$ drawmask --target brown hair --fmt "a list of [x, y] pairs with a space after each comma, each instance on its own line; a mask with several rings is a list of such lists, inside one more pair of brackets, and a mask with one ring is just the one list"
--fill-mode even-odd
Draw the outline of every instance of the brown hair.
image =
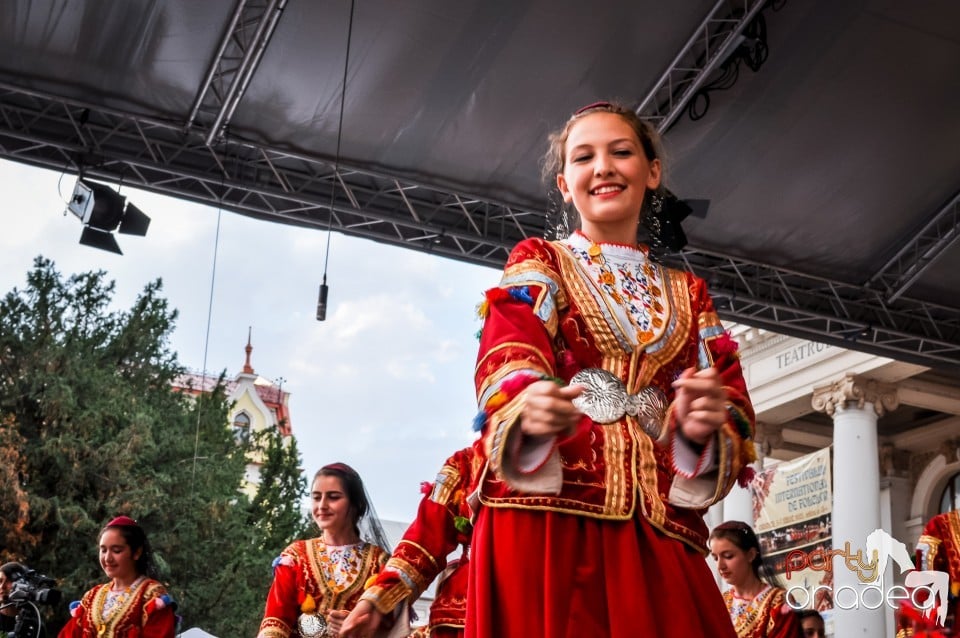
[[750, 525], [742, 521], [731, 520], [722, 523], [713, 529], [708, 539], [726, 539], [746, 554], [751, 549], [755, 549], [756, 553], [751, 563], [751, 567], [754, 574], [760, 580], [769, 582], [769, 575], [766, 570], [758, 537]]
[[142, 550], [139, 557], [135, 559], [135, 568], [138, 575], [145, 575], [153, 579], [160, 579], [159, 570], [155, 560], [154, 554], [144, 529], [134, 520], [125, 516], [121, 516], [110, 521], [100, 532], [98, 539], [102, 537], [105, 532], [112, 529], [118, 531], [123, 537], [131, 551], [131, 555], [136, 554], [137, 550]]
[[624, 120], [635, 132], [646, 157], [649, 162], [658, 159], [663, 162], [663, 152], [659, 134], [652, 125], [638, 116], [634, 111], [619, 104], [607, 102], [597, 102], [575, 112], [561, 128], [548, 136], [549, 147], [543, 159], [542, 177], [547, 184], [552, 184], [558, 174], [562, 173], [565, 167], [565, 147], [571, 129], [574, 123], [591, 114], [601, 112], [611, 113], [621, 116]]
[[369, 503], [363, 483], [358, 473], [347, 464], [338, 462], [326, 465], [315, 473], [314, 482], [322, 476], [336, 477], [340, 480], [349, 503], [349, 509], [354, 530], [359, 534], [359, 521], [367, 512], [369, 508]]

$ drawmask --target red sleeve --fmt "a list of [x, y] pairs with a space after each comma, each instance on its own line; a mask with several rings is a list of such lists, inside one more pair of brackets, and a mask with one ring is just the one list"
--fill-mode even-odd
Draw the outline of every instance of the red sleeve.
[[522, 403], [520, 397], [524, 389], [535, 380], [557, 377], [556, 364], [552, 343], [557, 333], [558, 313], [562, 295], [555, 254], [549, 244], [541, 240], [526, 240], [517, 245], [509, 259], [499, 287], [487, 292], [480, 309], [484, 320], [475, 374], [478, 403], [481, 413], [475, 426], [482, 432], [483, 451], [492, 471], [502, 475], [508, 439], [517, 440], [512, 435]]
[[280, 561], [274, 569], [274, 578], [267, 596], [264, 615], [258, 636], [262, 638], [287, 638], [292, 635], [299, 612], [299, 593], [297, 583], [297, 568], [291, 556], [285, 551]]
[[165, 607], [162, 609], [158, 609], [147, 615], [147, 620], [142, 629], [142, 638], [174, 638], [176, 627], [176, 616], [173, 607]]
[[767, 638], [798, 638], [802, 635], [802, 626], [798, 616], [785, 602], [784, 592], [782, 592], [777, 596], [776, 605], [771, 611], [771, 616], [766, 635]]
[[84, 594], [76, 608], [71, 611], [71, 617], [68, 622], [60, 631], [57, 638], [82, 638], [84, 630], [86, 626], [87, 610], [91, 604], [96, 591], [100, 586], [96, 586]]
[[713, 366], [718, 372], [727, 395], [727, 421], [719, 432], [721, 477], [727, 477], [720, 482], [721, 498], [730, 490], [747, 465], [757, 460], [753, 441], [756, 419], [753, 407], [749, 397], [738, 351], [738, 345], [730, 336], [720, 321], [703, 280], [691, 274], [691, 294], [699, 311], [697, 316], [699, 344], [698, 367]]
[[71, 617], [65, 626], [60, 631], [58, 634], [58, 638], [82, 638], [82, 627], [81, 627], [77, 617]]
[[470, 447], [458, 452], [446, 461], [427, 495], [422, 499], [416, 516], [373, 585], [365, 593], [363, 598], [373, 603], [380, 612], [386, 614], [393, 610], [399, 602], [406, 599], [415, 600], [440, 573], [446, 566], [448, 556], [461, 543], [468, 544], [470, 531], [465, 502], [471, 481], [471, 462], [475, 454]]

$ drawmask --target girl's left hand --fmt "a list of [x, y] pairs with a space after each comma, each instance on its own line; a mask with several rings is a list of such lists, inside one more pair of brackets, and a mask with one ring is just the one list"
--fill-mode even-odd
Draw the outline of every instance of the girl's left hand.
[[719, 428], [727, 421], [728, 415], [726, 408], [728, 397], [716, 368], [710, 367], [699, 371], [694, 368], [687, 368], [672, 385], [676, 391], [674, 403], [674, 411], [684, 437], [699, 445], [705, 445]]

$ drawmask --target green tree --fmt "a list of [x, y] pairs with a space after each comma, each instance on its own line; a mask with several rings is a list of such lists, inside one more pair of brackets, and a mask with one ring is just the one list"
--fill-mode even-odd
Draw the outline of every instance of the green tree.
[[250, 507], [249, 521], [256, 529], [261, 549], [268, 554], [276, 555], [294, 540], [308, 537], [315, 532], [311, 517], [305, 513], [302, 505], [308, 483], [300, 467], [300, 456], [295, 438], [284, 439], [276, 429], [268, 429], [255, 433], [253, 443], [263, 461], [260, 471], [259, 485]]
[[[185, 627], [200, 626], [222, 636], [254, 635], [270, 580], [270, 560], [278, 550], [267, 545], [293, 533], [271, 528], [270, 542], [261, 537], [263, 526], [250, 524], [250, 517], [282, 506], [277, 498], [298, 486], [285, 477], [279, 494], [255, 506], [241, 489], [247, 450], [235, 443], [227, 426], [228, 405], [221, 382], [214, 391], [194, 399], [174, 389], [171, 382], [183, 371], [168, 343], [177, 314], [160, 295], [161, 282], [149, 283], [128, 311], [111, 311], [114, 287], [102, 271], [62, 277], [49, 260], [39, 257], [27, 278], [26, 288], [9, 292], [0, 303], [0, 497], [6, 515], [0, 519], [1, 559], [17, 559], [57, 579], [68, 601], [104, 578], [97, 563], [96, 538], [104, 522], [121, 513], [135, 517], [147, 531], [173, 595], [179, 601]], [[65, 619], [65, 604], [48, 611], [48, 631], [55, 632]], [[288, 450], [277, 462], [290, 462]]]

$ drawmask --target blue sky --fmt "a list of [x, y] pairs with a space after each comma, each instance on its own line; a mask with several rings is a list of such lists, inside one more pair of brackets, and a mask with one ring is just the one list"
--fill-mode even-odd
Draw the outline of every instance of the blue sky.
[[[62, 214], [76, 178], [0, 159], [0, 183], [4, 184], [3, 231], [0, 235], [0, 292], [23, 286], [36, 255], [52, 258], [61, 274], [103, 269], [116, 283], [116, 308], [127, 308], [148, 281], [161, 277], [164, 295], [180, 313], [171, 344], [185, 367], [201, 370], [206, 349], [206, 370], [236, 374], [243, 365], [248, 326], [253, 334], [252, 363], [257, 373], [270, 379], [284, 378], [283, 388], [290, 392], [291, 418], [308, 476], [329, 461], [346, 461], [361, 473], [381, 518], [408, 521], [415, 515], [420, 481], [431, 480], [445, 457], [472, 441], [471, 421], [476, 411], [472, 377], [477, 345], [474, 335], [480, 325], [473, 312], [484, 290], [499, 281], [499, 271], [333, 233], [327, 277], [330, 291], [326, 322], [316, 322], [315, 309], [324, 260], [326, 233], [255, 220], [225, 211], [221, 216], [215, 280], [210, 294], [218, 213], [217, 209], [127, 188], [122, 191], [152, 219], [147, 237], [117, 235], [123, 257], [78, 244], [81, 226], [75, 217]], [[209, 343], [205, 338], [211, 302]]]

